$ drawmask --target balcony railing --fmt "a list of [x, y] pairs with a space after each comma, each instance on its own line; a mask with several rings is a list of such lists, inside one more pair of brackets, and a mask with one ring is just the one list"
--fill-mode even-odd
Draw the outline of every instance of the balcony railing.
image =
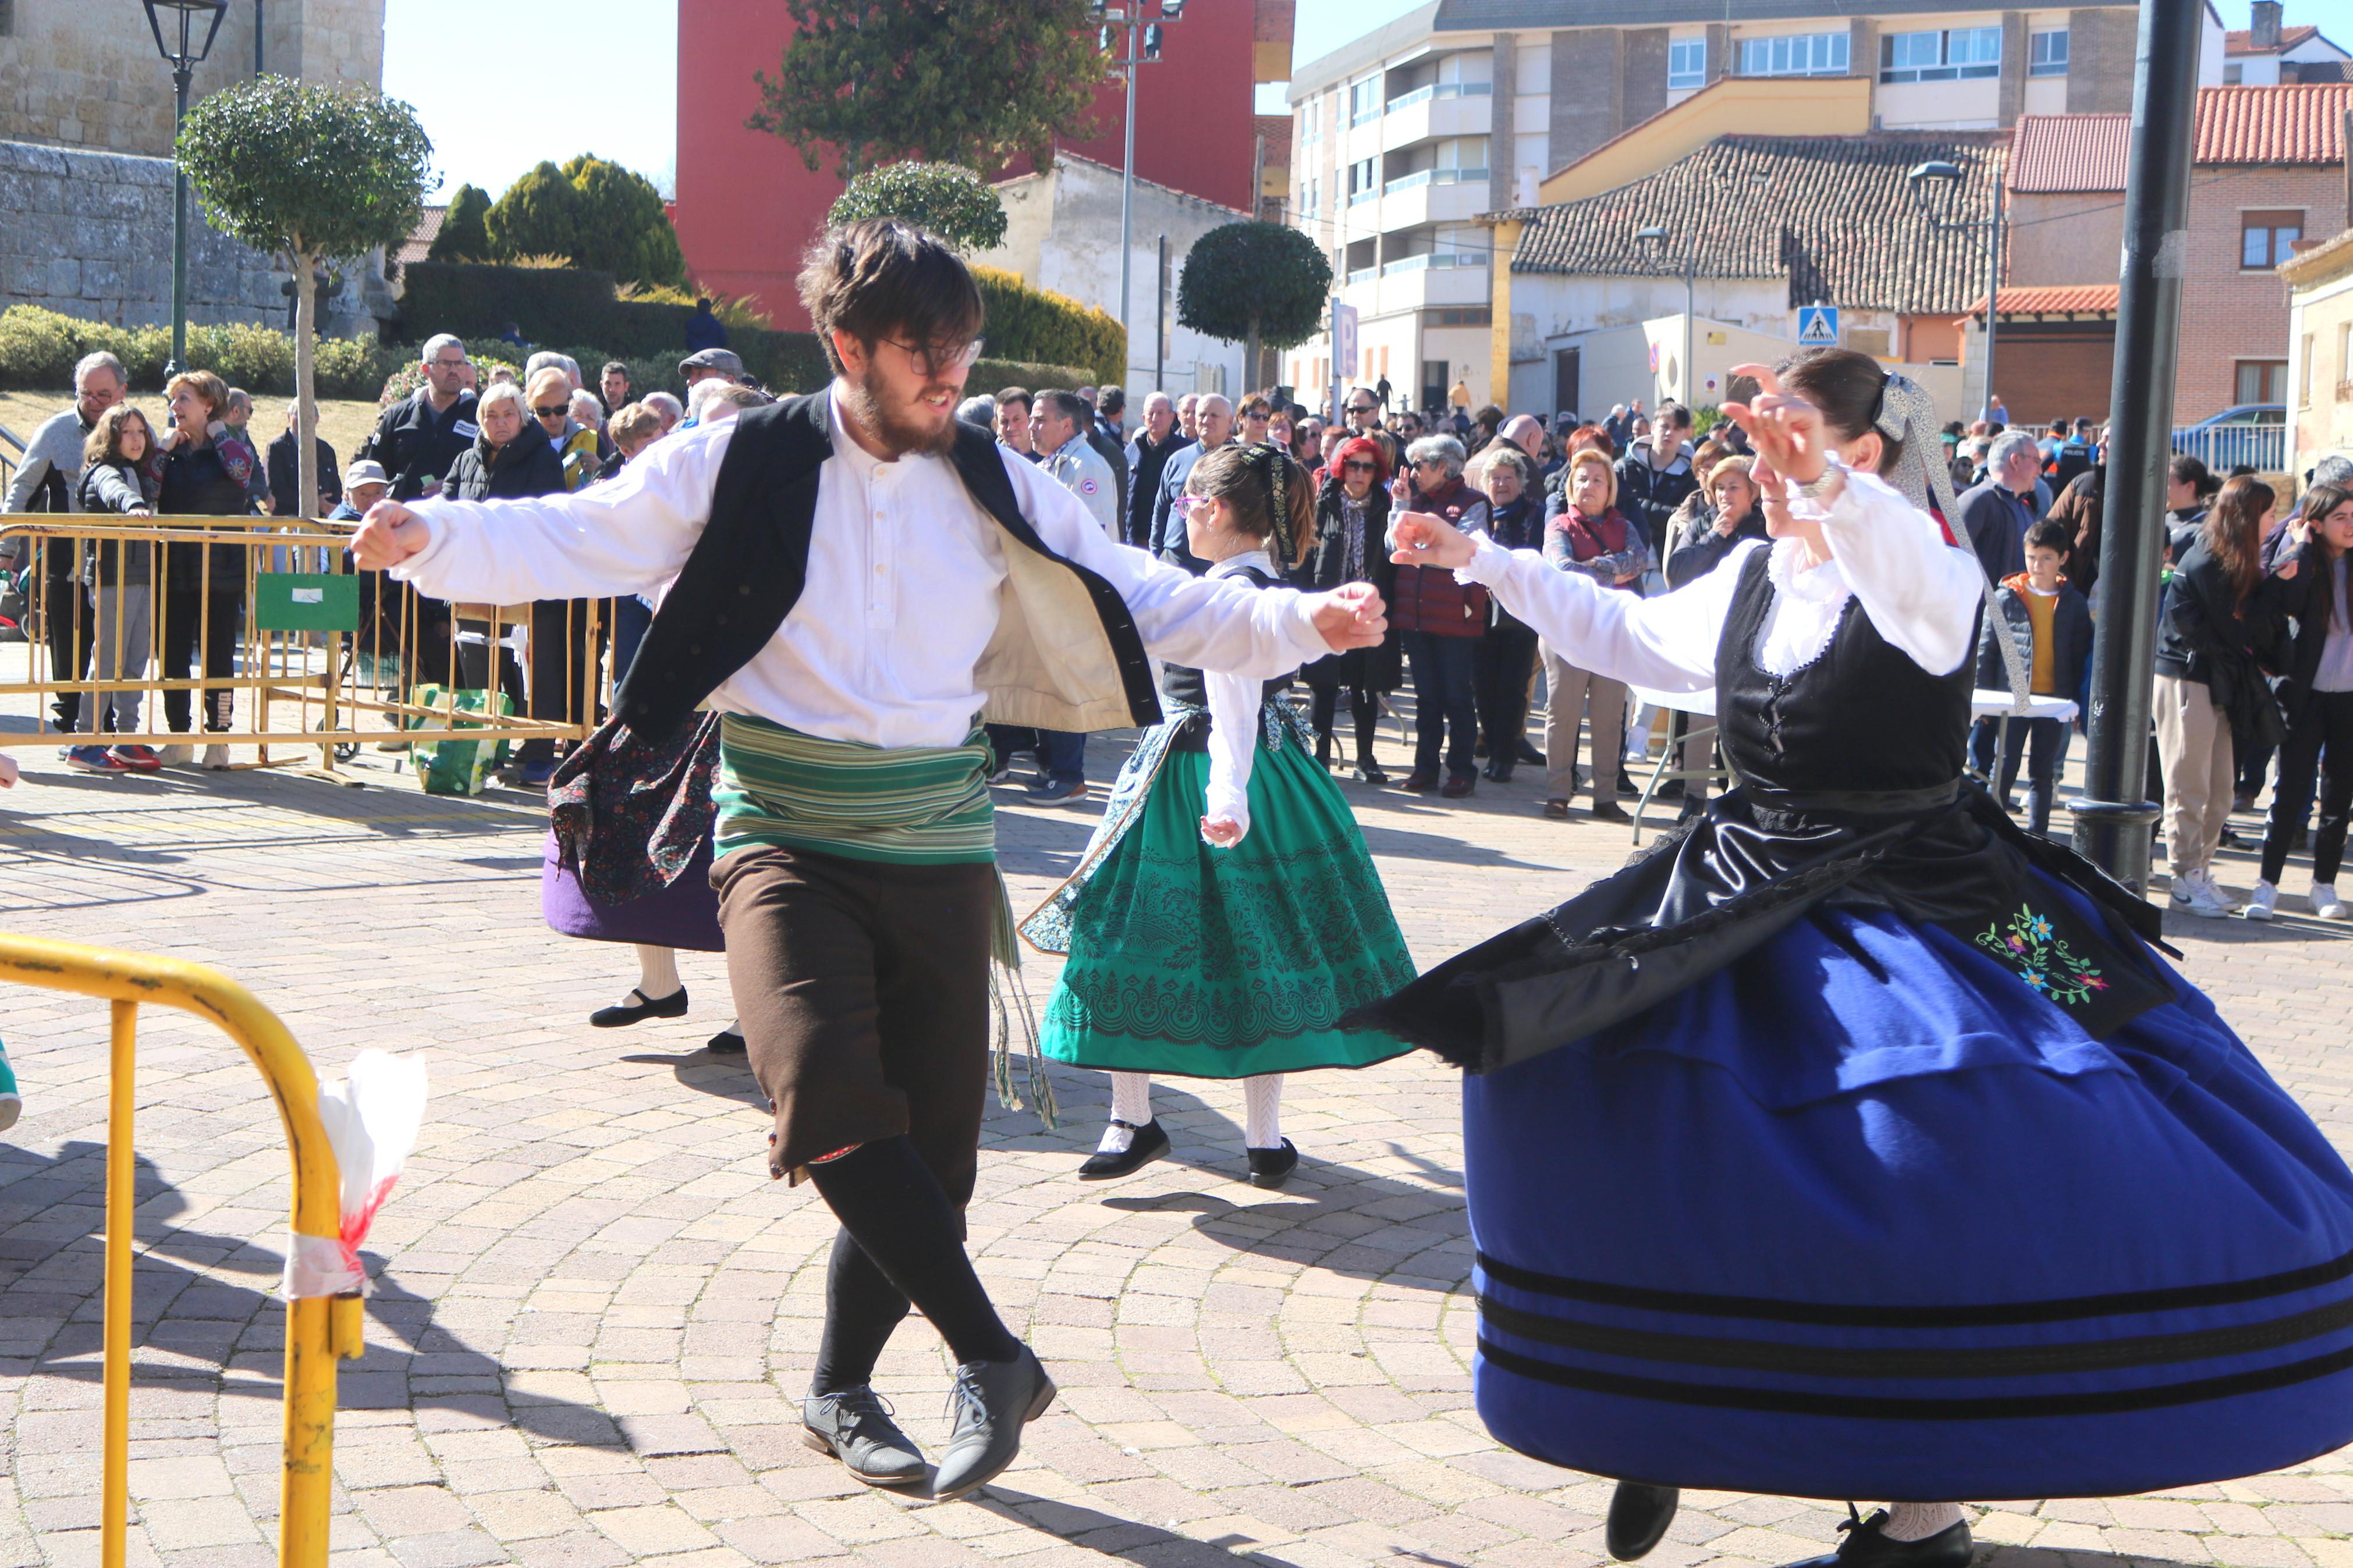
[[1460, 83], [1431, 83], [1388, 100], [1385, 111], [1394, 113], [1425, 101], [1440, 99], [1476, 96], [1493, 96], [1493, 83], [1482, 81]]
[[1383, 188], [1384, 195], [1395, 195], [1424, 185], [1486, 182], [1490, 172], [1483, 168], [1434, 168], [1414, 172], [1388, 182]]
[[1350, 194], [1347, 205], [1352, 207], [1358, 206], [1377, 199], [1381, 193], [1377, 187], [1356, 192]]
[[1380, 269], [1383, 276], [1393, 276], [1431, 268], [1485, 266], [1485, 258], [1461, 253], [1431, 252], [1398, 258], [1385, 264]]
[[1345, 279], [1346, 283], [1352, 285], [1373, 280], [1380, 274], [1380, 268], [1377, 266], [1364, 267], [1348, 270]]

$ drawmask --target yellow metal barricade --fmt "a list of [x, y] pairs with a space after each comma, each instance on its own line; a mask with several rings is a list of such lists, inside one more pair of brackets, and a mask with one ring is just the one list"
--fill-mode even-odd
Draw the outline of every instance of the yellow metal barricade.
[[[90, 744], [258, 746], [263, 767], [301, 760], [314, 745], [325, 772], [365, 741], [406, 745], [452, 741], [561, 743], [586, 738], [609, 707], [607, 601], [589, 599], [502, 606], [433, 601], [379, 574], [354, 574], [345, 547], [356, 524], [240, 517], [135, 518], [99, 514], [16, 515], [0, 523], [0, 541], [17, 541], [28, 606], [26, 677], [0, 679], [0, 706], [76, 710]], [[0, 746], [39, 742], [39, 734], [3, 734]], [[459, 690], [489, 694], [481, 708], [459, 700]], [[132, 708], [133, 721], [108, 731]]]
[[[103, 1322], [104, 1371], [101, 1568], [123, 1568], [126, 1549], [134, 1191], [133, 1130], [136, 1014], [142, 1003], [174, 1007], [206, 1017], [235, 1040], [259, 1071], [280, 1110], [292, 1162], [291, 1228], [333, 1244], [340, 1233], [340, 1185], [336, 1158], [318, 1113], [318, 1085], [309, 1060], [280, 1019], [238, 984], [203, 965], [160, 957], [21, 937], [0, 936], [0, 980], [104, 998], [112, 1005], [106, 1177]], [[364, 1352], [362, 1299], [357, 1294], [287, 1302], [280, 1563], [282, 1568], [322, 1568], [327, 1560], [337, 1361]]]

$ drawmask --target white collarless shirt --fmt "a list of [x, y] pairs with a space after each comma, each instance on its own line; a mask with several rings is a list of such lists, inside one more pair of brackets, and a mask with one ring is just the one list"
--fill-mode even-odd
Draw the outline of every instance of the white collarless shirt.
[[[1007, 548], [1019, 548], [970, 496], [949, 457], [917, 454], [883, 461], [850, 439], [827, 392], [833, 451], [821, 466], [803, 593], [767, 646], [711, 694], [710, 708], [754, 715], [819, 737], [891, 748], [952, 746], [965, 740], [985, 702], [975, 671], [997, 628]], [[391, 573], [434, 597], [501, 603], [667, 592], [707, 523], [721, 465], [738, 425], [733, 418], [661, 438], [613, 478], [567, 495], [491, 501], [428, 500], [410, 503], [429, 529], [427, 548]], [[1264, 679], [1329, 651], [1297, 594], [1199, 580], [1108, 539], [1081, 500], [1018, 454], [997, 450], [1020, 510], [1049, 550], [1103, 578], [1122, 595], [1149, 651], [1169, 660]]]

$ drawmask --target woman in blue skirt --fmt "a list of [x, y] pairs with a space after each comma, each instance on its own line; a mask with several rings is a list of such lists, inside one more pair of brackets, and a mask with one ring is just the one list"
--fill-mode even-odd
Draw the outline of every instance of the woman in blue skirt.
[[1577, 665], [1655, 689], [1715, 690], [1723, 750], [1741, 783], [1641, 860], [1563, 905], [1459, 956], [1357, 1016], [1467, 1068], [1464, 1145], [1481, 1315], [1476, 1400], [1490, 1432], [1520, 1452], [1621, 1480], [1609, 1519], [1612, 1552], [1635, 1558], [1661, 1539], [1682, 1486], [1895, 1502], [1849, 1528], [1837, 1568], [1962, 1568], [1971, 1544], [1957, 1499], [2110, 1495], [2214, 1481], [2295, 1464], [2353, 1440], [2353, 1173], [2197, 991], [2153, 952], [2158, 911], [2062, 847], [2023, 835], [1962, 774], [1982, 573], [1927, 511], [1922, 455], [1936, 449], [1933, 405], [1865, 355], [1826, 350], [1765, 372], [1754, 404], [1725, 408], [1754, 437], [1770, 539], [1741, 544], [1715, 574], [1662, 599], [1636, 600], [1416, 516], [1392, 525], [1401, 557], [1461, 570]]

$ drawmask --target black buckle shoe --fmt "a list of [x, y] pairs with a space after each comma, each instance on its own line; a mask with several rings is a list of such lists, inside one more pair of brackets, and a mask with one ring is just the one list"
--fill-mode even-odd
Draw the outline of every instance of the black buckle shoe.
[[705, 1043], [705, 1049], [713, 1055], [741, 1057], [747, 1055], [747, 1042], [738, 1027], [733, 1026], [711, 1037]]
[[1246, 1148], [1250, 1184], [1255, 1187], [1274, 1188], [1281, 1186], [1295, 1170], [1299, 1161], [1298, 1152], [1290, 1140], [1284, 1137], [1279, 1147], [1268, 1149]]
[[1024, 1426], [1042, 1415], [1056, 1395], [1056, 1387], [1032, 1352], [1024, 1344], [1013, 1362], [973, 1362], [957, 1366], [950, 1398], [954, 1417], [952, 1436], [936, 1469], [934, 1497], [950, 1501], [980, 1489], [1018, 1458]]
[[1618, 1481], [1607, 1515], [1606, 1545], [1611, 1558], [1622, 1562], [1637, 1561], [1657, 1547], [1675, 1516], [1679, 1506], [1680, 1489], [1623, 1480]]
[[593, 1027], [607, 1028], [632, 1026], [648, 1018], [676, 1018], [687, 1015], [689, 1001], [687, 990], [682, 986], [670, 996], [650, 1000], [634, 987], [629, 994], [638, 1001], [603, 1008], [592, 1014], [589, 1020]]
[[1850, 1518], [1836, 1527], [1846, 1537], [1834, 1552], [1802, 1561], [1788, 1568], [1968, 1568], [1973, 1551], [1973, 1542], [1966, 1519], [1919, 1541], [1897, 1542], [1887, 1539], [1882, 1531], [1891, 1517], [1884, 1509], [1864, 1519], [1849, 1504]]
[[1156, 1118], [1138, 1128], [1114, 1119], [1113, 1125], [1130, 1126], [1134, 1135], [1127, 1151], [1119, 1152], [1098, 1151], [1083, 1163], [1077, 1174], [1081, 1180], [1098, 1181], [1125, 1176], [1167, 1153], [1170, 1144], [1166, 1133], [1158, 1127]]

